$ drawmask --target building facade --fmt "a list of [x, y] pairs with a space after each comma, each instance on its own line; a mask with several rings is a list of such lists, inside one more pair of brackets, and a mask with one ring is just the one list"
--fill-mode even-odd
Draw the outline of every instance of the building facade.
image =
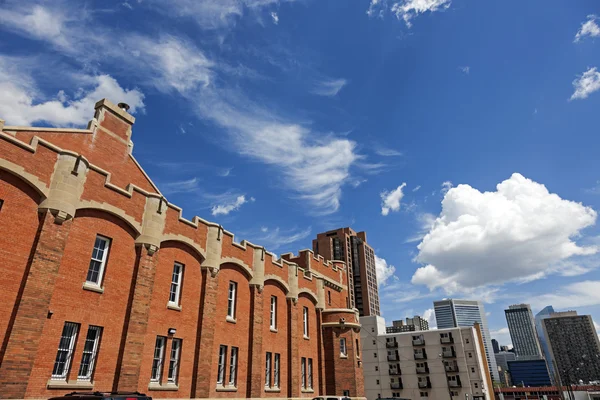
[[561, 312], [553, 313], [547, 318], [543, 319], [544, 330], [560, 381], [563, 385], [594, 382], [600, 381], [600, 342], [590, 315], [577, 315], [576, 311]]
[[478, 301], [449, 299], [434, 302], [434, 308], [436, 319], [438, 329], [442, 329], [456, 327], [468, 327], [472, 326], [476, 323], [480, 325], [482, 333], [486, 359], [493, 380], [499, 381], [499, 376], [491, 342], [491, 339], [484, 307], [482, 303]]
[[576, 400], [600, 400], [600, 386], [574, 386], [568, 389], [555, 386], [502, 388], [495, 388], [495, 396], [496, 400], [563, 400], [567, 399]]
[[[358, 312], [346, 306], [349, 293], [346, 265], [340, 261], [327, 261], [307, 250], [277, 258], [262, 247], [245, 241], [237, 244], [232, 233], [198, 217], [184, 219], [180, 208], [168, 202], [132, 156], [131, 132], [134, 118], [126, 112], [127, 107], [102, 100], [96, 104], [95, 116], [86, 129], [69, 129], [5, 126], [0, 119], [0, 233], [0, 383], [0, 399], [46, 398], [74, 391], [141, 391], [157, 398], [298, 398], [329, 394], [362, 397], [363, 389]], [[342, 344], [348, 357], [339, 355]]]
[[498, 353], [500, 352], [500, 348], [497, 340], [492, 338], [491, 341], [494, 353]]
[[486, 363], [478, 327], [468, 327], [386, 334], [384, 319], [378, 316], [360, 317], [362, 328], [361, 335], [363, 346], [363, 357], [365, 381], [365, 394], [368, 400], [374, 400], [378, 398], [437, 399], [446, 400], [450, 398], [461, 400], [469, 397], [473, 399], [490, 399], [492, 384]]
[[349, 274], [348, 278], [350, 295], [347, 307], [359, 309], [359, 316], [380, 315], [380, 308], [374, 250], [367, 244], [366, 232], [356, 232], [348, 227], [321, 233], [313, 241], [313, 252], [322, 256], [327, 260], [340, 260], [346, 263]]
[[538, 358], [540, 359], [516, 360], [508, 361], [508, 369], [511, 377], [512, 385], [533, 386], [550, 386], [551, 382], [547, 367], [544, 359]]
[[403, 320], [398, 320], [392, 321], [392, 327], [386, 327], [386, 333], [395, 333], [416, 331], [429, 330], [429, 325], [428, 321], [417, 315], [412, 318], [406, 318], [406, 324]]
[[509, 361], [516, 361], [516, 355], [512, 352], [502, 351], [494, 354], [494, 355], [499, 373], [500, 382], [505, 385], [509, 386], [513, 384], [510, 377], [509, 368]]
[[544, 332], [543, 320], [548, 317], [555, 312], [552, 306], [550, 305], [544, 308], [539, 312], [535, 316], [535, 320], [536, 330], [540, 344], [550, 375], [553, 384], [557, 384], [553, 358], [552, 357], [546, 336]]
[[523, 360], [528, 359], [534, 360], [542, 358], [542, 352], [536, 331], [535, 321], [529, 304], [510, 305], [509, 308], [505, 310], [505, 314], [513, 347], [518, 358]]

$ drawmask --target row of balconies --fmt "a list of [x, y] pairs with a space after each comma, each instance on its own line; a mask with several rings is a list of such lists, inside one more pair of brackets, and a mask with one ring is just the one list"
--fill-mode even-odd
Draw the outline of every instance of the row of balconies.
[[[423, 335], [414, 335], [412, 339], [412, 346], [421, 346], [425, 345], [425, 340]], [[440, 335], [449, 335], [440, 337], [440, 343], [445, 344], [450, 344], [454, 343], [454, 341], [451, 333], [443, 333]], [[398, 343], [395, 338], [388, 338], [386, 342], [386, 348], [398, 348]]]

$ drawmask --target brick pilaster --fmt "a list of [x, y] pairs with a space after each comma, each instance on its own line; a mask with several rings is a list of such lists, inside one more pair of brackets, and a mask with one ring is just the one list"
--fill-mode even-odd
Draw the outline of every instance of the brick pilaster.
[[218, 286], [218, 279], [216, 275], [219, 270], [213, 269], [203, 268], [203, 283], [200, 306], [201, 310], [199, 318], [199, 331], [197, 347], [199, 350], [197, 360], [195, 360], [194, 373], [193, 392], [191, 397], [196, 398], [206, 398], [210, 397], [211, 389], [216, 386], [216, 379], [217, 367], [215, 363], [217, 358], [214, 349], [215, 324]]
[[251, 300], [250, 309], [252, 313], [250, 317], [250, 328], [248, 348], [248, 379], [247, 398], [259, 398], [263, 397], [264, 382], [262, 380], [263, 361], [262, 363], [263, 345], [263, 319], [264, 303], [262, 289], [259, 285], [251, 285], [250, 289], [251, 293]]
[[317, 328], [318, 336], [317, 334], [318, 352], [318, 366], [319, 394], [323, 395], [327, 394], [326, 390], [325, 379], [326, 373], [324, 357], [325, 352], [323, 339], [322, 320], [322, 309], [317, 309]]
[[37, 244], [29, 264], [26, 280], [19, 305], [5, 350], [0, 370], [0, 399], [25, 398], [28, 382], [38, 350], [39, 343], [48, 313], [56, 279], [72, 223], [72, 220], [55, 219], [51, 212], [44, 211], [40, 213], [40, 227], [38, 231]]
[[300, 397], [300, 369], [299, 348], [298, 344], [300, 334], [298, 324], [298, 310], [297, 299], [291, 299], [287, 298], [288, 307], [288, 398], [296, 398]]
[[124, 391], [137, 391], [143, 354], [145, 337], [147, 330], [151, 302], [159, 250], [152, 246], [140, 244], [136, 246], [137, 257], [132, 286], [132, 295], [128, 308], [129, 312], [125, 319], [123, 336], [124, 342], [121, 346], [117, 368], [118, 373], [115, 377], [114, 389]]

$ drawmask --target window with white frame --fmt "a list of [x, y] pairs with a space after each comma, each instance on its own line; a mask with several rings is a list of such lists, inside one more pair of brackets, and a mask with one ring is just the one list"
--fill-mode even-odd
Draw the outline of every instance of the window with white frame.
[[237, 282], [231, 281], [230, 281], [229, 286], [228, 298], [228, 302], [227, 317], [231, 319], [235, 319], [236, 309]]
[[306, 389], [306, 359], [307, 358], [303, 357], [301, 359], [301, 387], [304, 389]]
[[98, 349], [102, 328], [97, 326], [89, 326], [86, 338], [84, 345], [82, 359], [78, 375], [78, 380], [89, 381], [91, 380], [93, 374], [96, 356]]
[[168, 383], [175, 384], [177, 383], [179, 365], [180, 359], [182, 339], [172, 339], [171, 349], [169, 362], [168, 377]]
[[275, 296], [271, 296], [270, 311], [270, 329], [275, 330], [277, 329], [277, 297]]
[[160, 382], [164, 360], [165, 347], [166, 341], [166, 337], [161, 336], [157, 336], [155, 344], [154, 354], [153, 359], [151, 373], [151, 382]]
[[61, 380], [66, 379], [72, 359], [74, 346], [75, 344], [79, 326], [76, 323], [66, 322], [63, 328], [53, 369], [51, 378], [55, 380]]
[[272, 353], [267, 351], [266, 355], [265, 374], [265, 387], [270, 387], [271, 385], [271, 370], [272, 366], [271, 361], [272, 363]]
[[86, 282], [97, 286], [101, 286], [106, 263], [110, 244], [110, 239], [97, 234], [86, 278]]
[[238, 353], [238, 348], [236, 347], [232, 347], [231, 350], [230, 356], [229, 377], [229, 386], [236, 386], [237, 380], [237, 375]]
[[340, 356], [343, 357], [347, 357], [347, 353], [346, 340], [345, 338], [341, 338], [340, 341]]
[[180, 302], [180, 297], [182, 281], [183, 273], [183, 265], [179, 263], [174, 263], [172, 278], [170, 289], [169, 299], [169, 303], [179, 306]]
[[274, 363], [273, 378], [273, 386], [277, 388], [279, 388], [280, 384], [280, 355], [279, 353], [275, 353]]
[[303, 307], [303, 333], [305, 338], [308, 338], [309, 336], [309, 322], [308, 320], [309, 316], [309, 312], [308, 307]]
[[308, 358], [307, 371], [307, 387], [308, 389], [312, 389], [313, 387], [313, 376], [312, 371], [313, 373], [312, 365], [313, 367], [312, 360], [313, 362], [312, 358]]
[[217, 384], [223, 385], [224, 384], [225, 376], [225, 366], [226, 360], [227, 346], [221, 345], [220, 346], [219, 350], [218, 367]]

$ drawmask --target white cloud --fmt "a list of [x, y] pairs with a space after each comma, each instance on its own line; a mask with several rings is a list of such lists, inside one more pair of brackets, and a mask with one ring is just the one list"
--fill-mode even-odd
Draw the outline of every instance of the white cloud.
[[600, 194], [600, 180], [598, 181], [596, 181], [596, 183], [594, 187], [584, 189], [584, 190], [586, 193], [595, 194]]
[[200, 180], [196, 177], [187, 180], [170, 182], [160, 185], [163, 193], [166, 195], [169, 195], [179, 193], [185, 193], [196, 192], [199, 188], [198, 184]]
[[579, 42], [583, 38], [587, 36], [592, 37], [600, 37], [600, 28], [596, 22], [598, 16], [592, 15], [588, 15], [588, 20], [581, 24], [581, 28], [577, 33], [575, 37], [574, 42]]
[[459, 67], [460, 71], [467, 75], [470, 74], [470, 66], [461, 66], [463, 67]]
[[257, 243], [262, 245], [269, 250], [276, 250], [284, 246], [292, 244], [309, 237], [311, 233], [311, 226], [301, 230], [295, 228], [291, 229], [281, 230], [278, 226], [274, 229], [269, 229], [266, 227], [262, 227], [261, 230], [262, 235], [258, 236]]
[[412, 277], [412, 283], [427, 285], [430, 289], [441, 288], [450, 294], [468, 290], [481, 290], [480, 295], [494, 296], [494, 289], [485, 286], [499, 284], [513, 280], [535, 280], [552, 273], [573, 274], [570, 262], [577, 263], [573, 257], [595, 254], [599, 249], [595, 246], [581, 247], [571, 239], [580, 236], [580, 231], [595, 224], [597, 214], [593, 209], [572, 201], [565, 200], [549, 192], [546, 187], [515, 173], [508, 179], [497, 185], [497, 191], [482, 193], [468, 185], [460, 185], [449, 190], [442, 201], [442, 211], [427, 234], [419, 245], [416, 261], [423, 264]]
[[433, 308], [428, 308], [430, 309], [425, 310], [423, 314], [423, 318], [428, 321], [430, 330], [437, 329], [437, 322], [435, 316], [435, 312]]
[[375, 149], [375, 153], [381, 156], [388, 157], [401, 156], [404, 154], [401, 152], [393, 149], [381, 147], [379, 147]]
[[415, 192], [421, 189], [421, 186], [419, 185], [412, 189], [413, 192]]
[[445, 195], [453, 186], [452, 182], [450, 181], [446, 181], [442, 183], [442, 187], [441, 191], [440, 191], [442, 195]]
[[0, 111], [0, 115], [5, 118], [7, 124], [18, 125], [31, 125], [35, 123], [44, 122], [56, 126], [85, 126], [91, 118], [91, 111], [98, 100], [105, 98], [120, 102], [124, 102], [130, 105], [129, 113], [133, 113], [144, 108], [144, 95], [137, 89], [123, 89], [113, 77], [106, 75], [79, 77], [83, 84], [70, 99], [63, 90], [59, 92], [52, 98], [46, 100], [42, 94], [36, 87], [32, 79], [19, 69], [19, 63], [14, 63], [14, 59], [0, 57]]
[[430, 231], [434, 224], [436, 219], [436, 216], [430, 213], [418, 213], [416, 217], [419, 228], [417, 232], [409, 238], [405, 240], [405, 243], [410, 243], [420, 241], [424, 238], [426, 234]]
[[403, 189], [406, 185], [406, 183], [403, 183], [394, 190], [390, 191], [383, 191], [380, 195], [382, 201], [381, 208], [381, 213], [383, 216], [387, 216], [391, 210], [395, 212], [400, 210], [400, 202], [404, 196]]
[[509, 329], [507, 327], [503, 327], [495, 330], [490, 330], [490, 334], [491, 338], [496, 339], [498, 342], [499, 346], [507, 346], [512, 347], [512, 341], [510, 335]]
[[323, 96], [333, 97], [337, 95], [340, 91], [347, 83], [346, 79], [341, 78], [339, 79], [335, 79], [325, 80], [317, 83], [313, 89], [311, 93]]
[[575, 90], [570, 99], [570, 100], [581, 99], [585, 99], [592, 93], [596, 91], [600, 90], [600, 72], [598, 72], [596, 67], [590, 68], [579, 77], [573, 81], [573, 85]]
[[372, 17], [376, 15], [382, 18], [383, 16], [384, 10], [382, 6], [381, 0], [371, 0], [369, 7], [366, 13], [370, 17]]
[[588, 281], [577, 282], [555, 289], [555, 293], [538, 295], [528, 300], [533, 308], [540, 309], [551, 303], [556, 309], [573, 309], [581, 307], [587, 307], [600, 305], [600, 281]]
[[451, 4], [451, 0], [405, 0], [394, 3], [391, 8], [391, 12], [395, 14], [398, 19], [403, 19], [409, 29], [412, 25], [411, 20], [419, 15], [428, 12], [434, 12], [443, 9], [449, 8]]
[[213, 216], [223, 215], [227, 215], [233, 211], [237, 211], [243, 205], [249, 201], [246, 199], [245, 195], [238, 195], [235, 199], [222, 204], [217, 204], [212, 207], [211, 212]]
[[389, 278], [393, 277], [395, 272], [395, 267], [392, 265], [387, 263], [386, 260], [375, 255], [376, 274], [377, 278], [378, 285], [385, 285]]
[[278, 25], [279, 21], [279, 18], [277, 13], [275, 12], [271, 12], [270, 14], [274, 24], [277, 25]]

